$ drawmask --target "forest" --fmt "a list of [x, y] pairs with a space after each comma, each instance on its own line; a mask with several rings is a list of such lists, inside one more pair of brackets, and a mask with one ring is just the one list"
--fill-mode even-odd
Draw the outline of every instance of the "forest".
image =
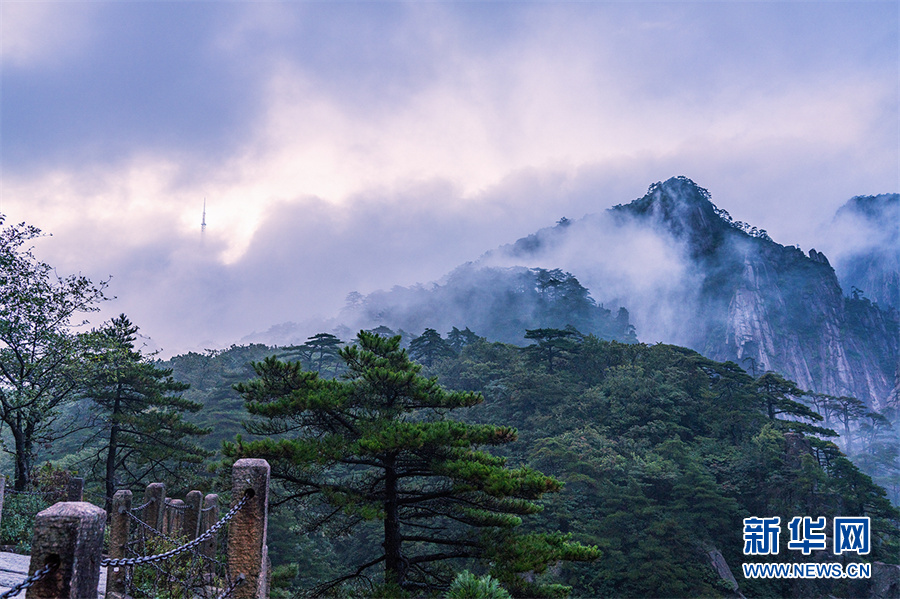
[[[125, 314], [93, 327], [85, 319], [104, 299], [107, 285], [81, 276], [62, 277], [32, 255], [29, 244], [41, 231], [21, 224], [0, 231], [0, 416], [9, 486], [18, 491], [40, 489], [59, 476], [84, 476], [89, 496], [106, 506], [114, 490], [170, 480], [173, 493], [216, 488], [236, 458], [263, 457], [273, 466], [268, 537], [273, 597], [736, 597], [871, 597], [876, 578], [769, 579], [745, 577], [742, 564], [780, 562], [897, 564], [900, 553], [900, 482], [896, 414], [876, 412], [857, 399], [808, 393], [776, 372], [749, 372], [734, 362], [719, 362], [679, 346], [643, 343], [564, 326], [524, 328], [518, 344], [490, 340], [461, 322], [446, 332], [427, 327], [416, 335], [380, 326], [343, 339], [325, 331], [290, 346], [242, 345], [161, 359], [140, 347], [138, 325]], [[797, 518], [869, 518], [869, 552], [789, 551], [785, 526], [780, 554], [747, 554], [747, 520], [777, 518], [784, 524]], [[3, 518], [2, 544], [28, 548], [28, 522]]]

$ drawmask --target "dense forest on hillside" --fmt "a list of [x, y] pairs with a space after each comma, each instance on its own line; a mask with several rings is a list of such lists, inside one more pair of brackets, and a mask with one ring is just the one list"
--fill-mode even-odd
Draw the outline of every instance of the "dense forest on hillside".
[[[519, 440], [491, 450], [516, 467], [528, 466], [557, 478], [566, 486], [542, 498], [543, 511], [522, 524], [529, 531], [562, 531], [581, 544], [598, 546], [603, 557], [591, 562], [562, 562], [547, 574], [580, 597], [727, 596], [737, 587], [712, 564], [724, 560], [745, 596], [866, 596], [865, 582], [838, 580], [777, 581], [743, 578], [742, 562], [837, 559], [822, 552], [807, 558], [797, 551], [762, 557], [742, 555], [742, 519], [778, 516], [785, 522], [796, 516], [869, 516], [872, 520], [872, 552], [863, 560], [897, 563], [900, 552], [900, 515], [884, 491], [836, 446], [852, 440], [854, 460], [879, 464], [880, 482], [890, 488], [895, 501], [898, 488], [897, 439], [888, 419], [861, 408], [848, 399], [804, 395], [796, 386], [771, 372], [752, 376], [733, 363], [718, 363], [687, 349], [668, 345], [627, 344], [583, 335], [571, 328], [531, 330], [523, 338], [523, 347], [486, 340], [469, 330], [453, 329], [446, 338], [432, 329], [406, 341], [407, 350], [444, 388], [481, 393], [485, 401], [472, 407], [450, 410], [447, 419], [516, 427]], [[336, 338], [323, 333], [296, 347], [236, 346], [224, 351], [180, 356], [168, 362], [179, 379], [193, 383], [186, 395], [207, 405], [195, 418], [199, 425], [216, 423], [216, 430], [205, 442], [208, 447], [232, 439], [248, 416], [231, 384], [255, 376], [247, 361], [274, 354], [338, 380], [344, 374]], [[272, 515], [273, 558], [279, 565], [298, 564], [292, 587], [307, 590], [346, 573], [349, 564], [363, 563], [378, 535], [378, 523], [364, 524], [350, 534], [333, 537], [303, 527], [310, 525], [282, 491]], [[454, 569], [486, 573], [485, 567], [458, 559]], [[389, 337], [393, 332], [383, 326], [378, 332]]]

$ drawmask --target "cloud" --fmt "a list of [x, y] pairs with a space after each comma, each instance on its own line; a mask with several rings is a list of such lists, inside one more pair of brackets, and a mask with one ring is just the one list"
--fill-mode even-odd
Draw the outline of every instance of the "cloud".
[[0, 45], [0, 64], [5, 68], [32, 68], [51, 69], [57, 67], [66, 58], [79, 55], [92, 35], [91, 20], [93, 12], [92, 7], [61, 2], [3, 2], [0, 6], [0, 26], [2, 30], [2, 41]]
[[[780, 242], [813, 244], [815, 226], [852, 195], [896, 190], [898, 164], [895, 11], [887, 5], [527, 3], [255, 3], [251, 4], [159, 3], [65, 5], [73, 20], [40, 9], [11, 21], [13, 2], [3, 4], [0, 211], [56, 233], [43, 250], [64, 269], [113, 276], [117, 303], [169, 348], [209, 339], [222, 344], [246, 331], [307, 314], [336, 312], [346, 293], [437, 279], [459, 263], [565, 217], [575, 218], [641, 196], [649, 183], [683, 173], [713, 192], [716, 202], [736, 217], [766, 229]], [[198, 226], [204, 197], [209, 225], [201, 248]], [[30, 36], [9, 35], [20, 22]]]
[[644, 223], [613, 219], [608, 213], [602, 212], [573, 221], [565, 228], [542, 229], [537, 235], [540, 245], [531, 255], [518, 255], [510, 245], [485, 255], [479, 263], [488, 266], [524, 266], [551, 269], [558, 268], [571, 273], [589, 290], [596, 301], [608, 308], [626, 307], [641, 341], [651, 343], [660, 342], [688, 344], [691, 337], [689, 318], [692, 306], [696, 306], [701, 282], [700, 276], [692, 270], [684, 247], [670, 235], [656, 230]]

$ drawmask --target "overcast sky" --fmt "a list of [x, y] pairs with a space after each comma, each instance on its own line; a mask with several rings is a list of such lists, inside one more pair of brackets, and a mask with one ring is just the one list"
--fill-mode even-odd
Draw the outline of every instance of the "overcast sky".
[[[80, 272], [99, 280], [111, 276], [109, 301], [97, 321], [125, 311], [166, 354], [225, 345], [274, 324], [336, 314], [347, 294], [435, 280], [460, 263], [566, 217], [574, 218], [638, 198], [653, 182], [684, 174], [710, 190], [717, 205], [767, 231], [779, 243], [817, 246], [816, 230], [851, 196], [899, 191], [898, 3], [893, 2], [17, 2], [2, 0], [0, 8], [0, 210], [10, 222], [26, 221], [54, 235], [37, 243], [38, 254], [63, 274]], [[205, 198], [207, 230], [199, 230]]]

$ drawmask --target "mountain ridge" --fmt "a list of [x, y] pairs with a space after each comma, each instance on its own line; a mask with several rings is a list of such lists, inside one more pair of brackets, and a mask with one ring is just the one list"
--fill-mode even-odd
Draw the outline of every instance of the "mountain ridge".
[[753, 374], [774, 370], [795, 381], [802, 388], [819, 394], [857, 396], [873, 408], [900, 407], [897, 389], [900, 328], [897, 310], [884, 309], [859, 294], [846, 295], [830, 260], [821, 251], [778, 244], [765, 231], [735, 219], [713, 203], [710, 192], [682, 175], [650, 185], [645, 196], [575, 220], [565, 219], [511, 243], [486, 252], [479, 259], [456, 268], [439, 282], [357, 296], [338, 316], [334, 333], [348, 335], [354, 329], [384, 325], [412, 337], [428, 327], [445, 331], [456, 325], [495, 340], [522, 344], [525, 328], [575, 326], [608, 339], [627, 340], [635, 335], [644, 342], [662, 342], [689, 347], [715, 360], [735, 362]]

